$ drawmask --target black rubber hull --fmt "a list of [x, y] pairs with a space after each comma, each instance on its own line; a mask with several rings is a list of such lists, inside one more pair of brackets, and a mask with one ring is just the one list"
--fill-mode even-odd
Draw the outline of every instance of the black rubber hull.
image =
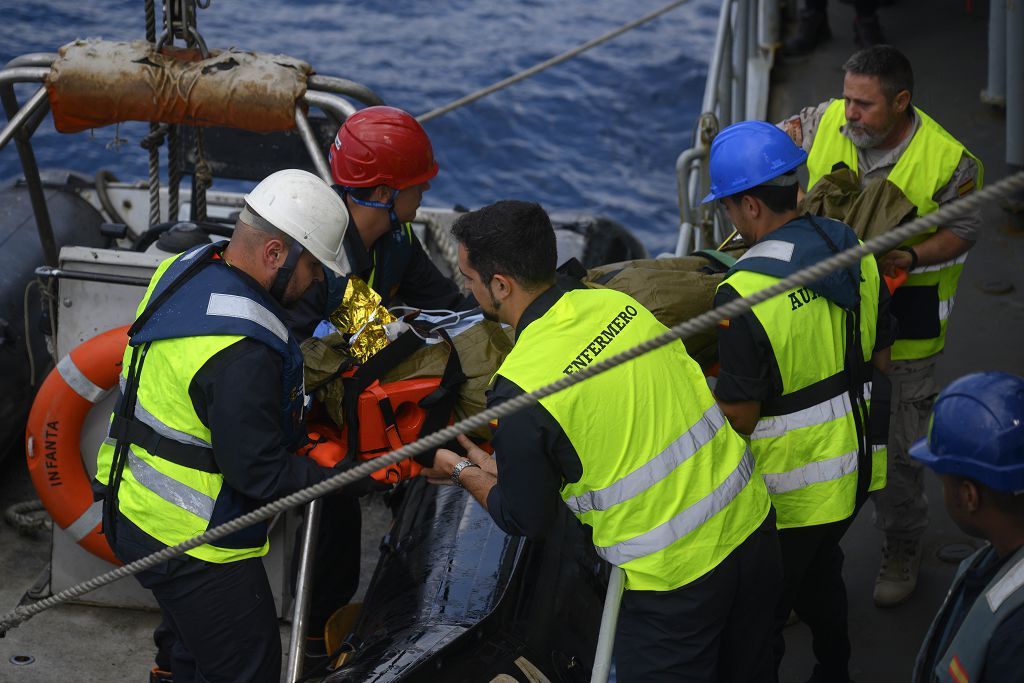
[[[24, 295], [26, 287], [34, 278], [34, 269], [44, 264], [44, 256], [27, 190], [23, 185], [7, 183], [0, 187], [0, 460], [13, 452], [19, 453], [27, 417], [36, 387], [52, 366], [40, 326], [41, 311], [38, 293], [29, 293], [29, 335], [35, 360], [35, 385], [33, 385], [25, 339]], [[101, 246], [103, 241], [98, 229], [103, 217], [90, 205], [68, 189], [49, 185], [45, 189], [46, 200], [58, 245]]]
[[487, 512], [464, 491], [453, 487], [434, 487], [419, 479], [408, 485], [393, 528], [382, 544], [382, 555], [369, 588], [355, 632], [356, 656], [325, 681], [489, 681], [500, 674], [528, 682], [526, 671], [532, 666], [552, 681], [589, 681], [607, 581], [607, 566], [595, 555], [588, 531], [564, 510], [544, 541], [531, 541], [507, 536], [494, 525]]

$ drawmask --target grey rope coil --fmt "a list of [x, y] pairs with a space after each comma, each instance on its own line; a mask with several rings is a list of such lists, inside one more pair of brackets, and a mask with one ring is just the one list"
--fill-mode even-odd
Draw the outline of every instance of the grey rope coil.
[[5, 520], [20, 533], [27, 535], [51, 527], [51, 522], [42, 501], [37, 500], [31, 500], [8, 506], [5, 511]]
[[775, 284], [750, 296], [734, 300], [682, 323], [643, 343], [534, 391], [511, 399], [393, 451], [312, 486], [284, 497], [188, 540], [69, 588], [41, 601], [18, 607], [0, 617], [0, 635], [45, 610], [120, 579], [155, 566], [200, 545], [217, 540], [246, 527], [339, 489], [384, 467], [439, 447], [456, 437], [537, 403], [542, 399], [634, 359], [648, 352], [715, 325], [720, 321], [750, 311], [753, 306], [777, 295], [820, 279], [825, 275], [857, 263], [866, 256], [888, 251], [905, 240], [993, 200], [1024, 189], [1024, 172], [1019, 172], [981, 190], [942, 206], [936, 211], [786, 277]]
[[690, 1], [688, 0], [674, 0], [664, 6], [652, 12], [565, 52], [542, 62], [498, 82], [455, 100], [446, 105], [436, 108], [418, 116], [417, 121], [423, 123], [503, 89], [551, 67], [557, 65], [642, 25]]

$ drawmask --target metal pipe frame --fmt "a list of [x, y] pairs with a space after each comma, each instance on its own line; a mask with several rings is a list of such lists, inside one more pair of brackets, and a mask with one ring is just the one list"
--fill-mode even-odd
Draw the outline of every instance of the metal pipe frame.
[[50, 67], [59, 55], [56, 53], [47, 53], [39, 52], [37, 53], [27, 53], [14, 58], [5, 65], [4, 69], [8, 69], [18, 67]]
[[307, 90], [303, 97], [303, 101], [310, 106], [314, 106], [342, 121], [346, 119], [357, 111], [354, 105], [346, 100], [324, 92]]
[[366, 86], [344, 78], [320, 75], [312, 75], [307, 80], [307, 87], [313, 90], [322, 91], [351, 97], [369, 106], [385, 104], [384, 100], [376, 94], [373, 90]]
[[[27, 117], [28, 125], [23, 122], [20, 127], [15, 129], [14, 136], [30, 200], [36, 220], [36, 225], [45, 261], [50, 266], [58, 266], [58, 250], [47, 206], [37, 163], [29, 139], [31, 133], [42, 119], [33, 118], [31, 114]], [[49, 68], [15, 66], [0, 72], [0, 101], [9, 120], [13, 120], [18, 114], [20, 109], [14, 89], [14, 84], [20, 82], [42, 82], [49, 72]], [[28, 55], [10, 61], [17, 62], [20, 58], [29, 61], [42, 61], [44, 57]]]
[[1020, 1], [1006, 2], [1006, 142], [1007, 146], [1006, 163], [1012, 167], [1024, 167], [1024, 111], [1024, 7]]
[[331, 184], [333, 183], [331, 171], [305, 114], [300, 105], [296, 105], [295, 114], [295, 123], [301, 137], [306, 146], [318, 174], [326, 183]]
[[36, 276], [49, 279], [63, 279], [146, 287], [150, 284], [150, 278], [133, 276], [62, 269], [48, 266], [42, 266], [34, 270]]
[[730, 123], [744, 119], [746, 115], [747, 77], [748, 45], [747, 39], [749, 19], [749, 3], [741, 1], [735, 3], [736, 11], [731, 39], [732, 67], [732, 107], [727, 119]]
[[296, 683], [301, 676], [302, 671], [309, 601], [312, 590], [312, 568], [322, 505], [322, 499], [315, 499], [308, 504], [305, 514], [296, 583], [287, 671], [285, 682]]
[[597, 646], [595, 656], [594, 666], [592, 670], [591, 683], [606, 683], [610, 673], [614, 642], [614, 636], [618, 619], [624, 587], [624, 572], [620, 567], [612, 566], [610, 575], [601, 619]]
[[[774, 53], [779, 44], [778, 0], [724, 0], [720, 10], [715, 42], [702, 102], [702, 112], [716, 114], [722, 128], [747, 118], [764, 118], [766, 103], [760, 90], [751, 85], [764, 85], [758, 80], [769, 72]], [[680, 233], [675, 254], [683, 256], [684, 250], [702, 243], [705, 236], [699, 228], [706, 222], [698, 216], [704, 211], [697, 203], [708, 190], [708, 180], [706, 171], [707, 147], [697, 131], [692, 148], [684, 151], [676, 160], [677, 188], [680, 204]], [[712, 237], [716, 240], [727, 232], [718, 211], [709, 215], [712, 222]]]
[[17, 66], [0, 71], [0, 86], [9, 87], [18, 82], [43, 82], [50, 70], [48, 67], [37, 67]]
[[986, 104], [998, 106], [1006, 106], [1006, 44], [1009, 28], [1006, 22], [1006, 16], [1007, 4], [1006, 0], [990, 0], [990, 10], [988, 30], [988, 50], [987, 83], [986, 88], [980, 94], [981, 101]]
[[40, 87], [32, 96], [25, 105], [20, 108], [0, 133], [0, 149], [3, 149], [10, 140], [14, 138], [15, 134], [24, 128], [28, 120], [41, 108], [48, 106], [47, 93], [45, 87]]

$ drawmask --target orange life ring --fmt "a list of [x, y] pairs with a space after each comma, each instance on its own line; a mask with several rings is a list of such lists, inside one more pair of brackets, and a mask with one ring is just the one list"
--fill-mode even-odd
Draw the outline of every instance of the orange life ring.
[[26, 432], [26, 455], [29, 472], [36, 491], [54, 522], [73, 537], [84, 549], [109, 562], [120, 565], [100, 530], [102, 503], [94, 502], [91, 485], [83, 463], [80, 442], [83, 423], [88, 412], [117, 386], [127, 340], [128, 325], [104, 332], [80, 344], [59, 362], [40, 387], [30, 412]]

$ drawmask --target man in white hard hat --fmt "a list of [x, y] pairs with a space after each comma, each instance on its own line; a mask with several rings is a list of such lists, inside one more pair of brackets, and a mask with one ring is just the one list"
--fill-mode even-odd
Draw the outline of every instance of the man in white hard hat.
[[[271, 174], [247, 195], [230, 243], [202, 245], [160, 264], [139, 307], [124, 358], [120, 398], [99, 456], [94, 487], [104, 502], [104, 531], [116, 555], [126, 563], [179, 543], [288, 494], [326, 479], [332, 472], [294, 453], [305, 436], [303, 364], [297, 341], [284, 322], [284, 307], [294, 302], [329, 269], [344, 277], [349, 270], [342, 242], [349, 218], [343, 202], [325, 182], [305, 171], [290, 169]], [[260, 557], [268, 551], [267, 524], [261, 522], [136, 575], [159, 602], [165, 620], [155, 635], [160, 651], [152, 680], [195, 681], [278, 681], [281, 668], [281, 647], [273, 598]]]

